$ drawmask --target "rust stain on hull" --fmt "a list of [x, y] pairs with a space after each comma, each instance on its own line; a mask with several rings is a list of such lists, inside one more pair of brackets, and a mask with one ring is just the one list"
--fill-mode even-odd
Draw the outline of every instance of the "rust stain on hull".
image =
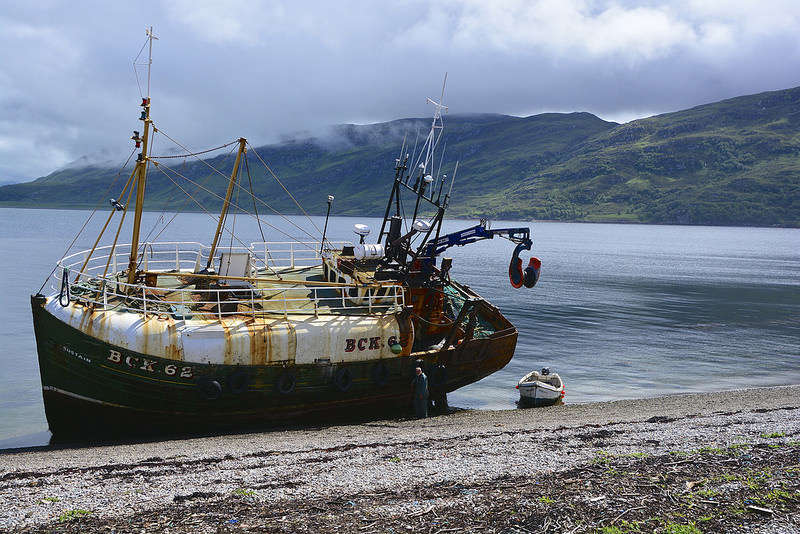
[[224, 336], [224, 363], [227, 365], [231, 365], [233, 362], [233, 349], [230, 330], [229, 326], [226, 323], [226, 319], [221, 319], [219, 322], [222, 328]]
[[287, 353], [288, 363], [294, 363], [296, 359], [297, 343], [297, 332], [295, 326], [291, 322], [287, 320], [286, 325], [288, 329], [288, 348]]
[[263, 331], [264, 335], [265, 351], [263, 357], [265, 361], [262, 361], [262, 364], [266, 362], [272, 363], [273, 353], [272, 329], [271, 325], [265, 322]]
[[180, 339], [174, 319], [169, 318], [167, 324], [167, 339], [168, 343], [165, 347], [165, 354], [168, 359], [176, 360], [178, 361], [183, 360], [183, 353], [182, 346], [180, 343]]
[[268, 343], [266, 333], [268, 326], [255, 320], [250, 320], [245, 323], [248, 331], [250, 359], [250, 365], [263, 365], [267, 362]]

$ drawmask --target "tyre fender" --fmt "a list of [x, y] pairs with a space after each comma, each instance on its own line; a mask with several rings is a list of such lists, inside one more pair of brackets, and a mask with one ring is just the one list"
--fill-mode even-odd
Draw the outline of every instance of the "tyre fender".
[[202, 397], [207, 400], [216, 400], [220, 398], [222, 394], [222, 386], [218, 381], [210, 377], [201, 377], [198, 381], [197, 385]]
[[250, 377], [244, 370], [237, 370], [230, 374], [227, 379], [228, 390], [234, 394], [241, 394], [247, 390], [250, 382]]
[[336, 371], [334, 378], [334, 384], [337, 390], [341, 392], [347, 392], [351, 388], [353, 380], [352, 374], [349, 368], [343, 367]]
[[297, 381], [295, 375], [292, 371], [286, 370], [279, 376], [276, 382], [276, 390], [280, 393], [286, 395], [291, 394], [295, 390]]

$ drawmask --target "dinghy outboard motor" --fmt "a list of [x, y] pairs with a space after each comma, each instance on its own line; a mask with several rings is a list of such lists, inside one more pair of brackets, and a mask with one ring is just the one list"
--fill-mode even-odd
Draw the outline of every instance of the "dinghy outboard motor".
[[532, 245], [530, 242], [522, 242], [517, 245], [512, 256], [509, 266], [509, 276], [511, 285], [515, 288], [519, 288], [523, 286], [530, 288], [534, 287], [538, 281], [540, 274], [541, 264], [541, 260], [535, 257], [530, 258], [528, 266], [523, 271], [522, 266], [522, 261], [519, 257], [519, 253], [523, 250], [530, 250]]

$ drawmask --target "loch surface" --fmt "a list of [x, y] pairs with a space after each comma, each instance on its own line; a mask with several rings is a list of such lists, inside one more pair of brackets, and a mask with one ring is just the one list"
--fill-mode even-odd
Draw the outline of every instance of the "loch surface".
[[[800, 229], [709, 227], [493, 221], [493, 227], [531, 226], [535, 253], [543, 263], [540, 283], [533, 289], [513, 289], [508, 282], [508, 263], [514, 245], [500, 238], [449, 250], [443, 255], [454, 258], [453, 277], [469, 286], [502, 310], [520, 331], [515, 357], [502, 371], [449, 395], [452, 406], [485, 409], [515, 409], [517, 379], [530, 370], [547, 366], [564, 377], [568, 403], [644, 397], [667, 393], [719, 391], [732, 388], [800, 383]], [[90, 213], [86, 211], [36, 210], [0, 208], [0, 245], [4, 283], [0, 311], [0, 448], [46, 444], [49, 438], [42, 401], [29, 301]], [[207, 214], [180, 214], [158, 240], [211, 241], [216, 222]], [[376, 237], [380, 219], [332, 217], [327, 230], [332, 240], [354, 240], [353, 223], [369, 223]], [[267, 241], [286, 241], [289, 236], [310, 240], [308, 235], [279, 217], [267, 216], [262, 229]], [[244, 242], [261, 241], [261, 232], [252, 218], [239, 214], [235, 230]], [[97, 213], [71, 250], [89, 249], [107, 213]], [[172, 215], [153, 212], [143, 215], [142, 236], [158, 234]], [[445, 232], [472, 226], [476, 221], [446, 221]], [[313, 235], [313, 226], [303, 217], [287, 218]], [[321, 229], [324, 219], [314, 216], [313, 221]], [[521, 255], [526, 264], [529, 253]]]

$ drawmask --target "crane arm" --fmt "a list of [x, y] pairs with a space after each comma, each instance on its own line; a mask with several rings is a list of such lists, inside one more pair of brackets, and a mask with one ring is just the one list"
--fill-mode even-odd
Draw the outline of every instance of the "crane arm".
[[432, 257], [439, 255], [447, 249], [453, 246], [462, 246], [485, 239], [492, 239], [496, 236], [504, 237], [515, 243], [528, 245], [524, 248], [530, 249], [532, 242], [530, 238], [530, 231], [528, 227], [518, 228], [488, 229], [482, 224], [442, 236], [428, 243], [425, 248], [425, 256]]

